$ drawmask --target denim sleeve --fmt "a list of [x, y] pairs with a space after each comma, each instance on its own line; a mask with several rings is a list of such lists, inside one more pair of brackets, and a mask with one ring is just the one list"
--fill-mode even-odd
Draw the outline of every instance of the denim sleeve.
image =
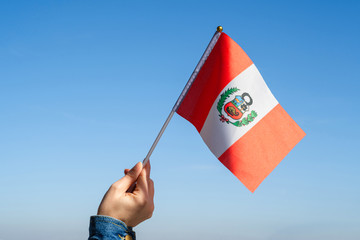
[[111, 217], [98, 215], [96, 216], [91, 216], [90, 221], [89, 232], [89, 236], [88, 240], [136, 240], [135, 232], [133, 232], [131, 227], [127, 227], [125, 223], [117, 219]]

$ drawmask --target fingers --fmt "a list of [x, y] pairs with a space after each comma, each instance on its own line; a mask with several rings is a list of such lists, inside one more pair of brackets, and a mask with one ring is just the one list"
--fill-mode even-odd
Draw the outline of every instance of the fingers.
[[148, 186], [146, 173], [145, 168], [141, 171], [141, 173], [137, 181], [136, 189], [139, 194], [144, 194], [146, 195], [148, 190]]
[[[147, 169], [148, 173], [148, 177], [150, 177], [150, 172], [151, 166], [149, 160], [148, 162], [144, 167], [143, 165], [143, 169], [145, 167]], [[130, 170], [131, 169], [124, 169], [124, 174], [126, 175]]]
[[125, 176], [113, 184], [114, 187], [119, 190], [123, 192], [127, 192], [125, 191], [134, 183], [135, 183], [142, 171], [142, 163], [140, 162], [138, 162], [131, 170], [125, 169], [124, 174], [125, 172]]
[[154, 197], [154, 182], [150, 179], [149, 178], [148, 185], [148, 190], [150, 198], [153, 199]]
[[151, 188], [151, 186], [153, 190], [153, 185], [151, 178], [150, 180], [150, 171], [151, 169], [150, 162], [148, 162], [143, 169], [137, 181], [137, 187], [140, 193], [148, 195], [150, 192], [150, 196], [152, 195], [151, 192], [152, 191]]
[[150, 197], [153, 198], [154, 196], [154, 183], [150, 177], [151, 168], [150, 159], [147, 164], [145, 166], [146, 175], [147, 177], [148, 189]]
[[[125, 169], [124, 172], [125, 176], [114, 184], [117, 190], [118, 189], [122, 191], [133, 192], [142, 195], [147, 195], [151, 197], [155, 196], [154, 195], [154, 186], [153, 181], [150, 179], [151, 165], [149, 160], [145, 166], [137, 166], [140, 165], [139, 163], [136, 165], [131, 169]], [[135, 189], [135, 182], [137, 182], [136, 187]], [[132, 187], [132, 188], [131, 191], [128, 190]]]
[[150, 174], [151, 168], [150, 159], [144, 167], [146, 174], [147, 178], [150, 179]]

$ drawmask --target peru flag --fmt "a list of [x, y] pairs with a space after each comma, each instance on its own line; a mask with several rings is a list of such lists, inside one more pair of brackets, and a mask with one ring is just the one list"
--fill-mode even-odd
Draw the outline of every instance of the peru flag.
[[250, 191], [254, 192], [259, 185], [291, 150], [305, 135], [303, 131], [279, 104], [268, 88], [257, 68], [240, 46], [224, 33], [222, 33], [176, 112], [193, 124], [211, 151]]

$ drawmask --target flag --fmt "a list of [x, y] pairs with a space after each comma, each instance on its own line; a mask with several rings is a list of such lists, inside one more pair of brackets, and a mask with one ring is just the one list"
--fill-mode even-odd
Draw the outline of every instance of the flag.
[[260, 184], [291, 150], [305, 135], [303, 131], [279, 104], [267, 86], [258, 70], [252, 61], [238, 44], [233, 41], [228, 35], [222, 33], [177, 110], [178, 114], [193, 124], [210, 150], [250, 191], [254, 192]]

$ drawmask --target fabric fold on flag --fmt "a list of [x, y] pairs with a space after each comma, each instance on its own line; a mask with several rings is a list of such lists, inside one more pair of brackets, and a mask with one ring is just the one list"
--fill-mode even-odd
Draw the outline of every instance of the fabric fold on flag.
[[232, 40], [228, 35], [222, 32], [217, 42], [177, 110], [178, 114], [193, 124], [211, 151], [250, 191], [254, 192], [259, 185], [291, 150], [305, 135], [303, 131], [279, 104], [269, 89], [255, 65], [239, 45]]

